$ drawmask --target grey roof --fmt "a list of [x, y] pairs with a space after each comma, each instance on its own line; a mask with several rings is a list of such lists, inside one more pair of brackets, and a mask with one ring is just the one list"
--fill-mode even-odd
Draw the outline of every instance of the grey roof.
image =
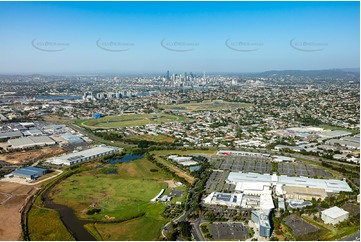
[[4, 132], [0, 133], [0, 139], [9, 138], [17, 137], [21, 137], [22, 135], [23, 134], [19, 131], [12, 131], [8, 132]]
[[61, 137], [71, 143], [80, 143], [85, 141], [80, 137], [75, 135], [65, 134], [61, 136]]
[[30, 129], [32, 130], [27, 130], [22, 133], [25, 135], [39, 135], [43, 134], [43, 132], [37, 129]]
[[325, 138], [333, 138], [349, 135], [353, 134], [352, 133], [347, 131], [339, 130], [332, 130], [334, 131], [324, 132], [320, 133], [319, 136]]
[[46, 171], [46, 169], [36, 167], [31, 166], [22, 168], [23, 169], [32, 171], [39, 172], [41, 171], [42, 172]]
[[16, 139], [11, 139], [7, 142], [10, 144], [15, 148], [19, 147], [20, 148], [26, 146], [47, 145], [45, 144], [55, 144], [55, 141], [49, 137], [47, 136], [36, 136], [32, 137], [24, 137]]

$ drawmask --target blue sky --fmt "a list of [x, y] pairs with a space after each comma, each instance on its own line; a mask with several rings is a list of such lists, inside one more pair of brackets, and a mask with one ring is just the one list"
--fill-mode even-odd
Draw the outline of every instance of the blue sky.
[[360, 42], [359, 2], [108, 2], [104, 3], [94, 2], [0, 2], [0, 73], [62, 73], [67, 74], [164, 72], [168, 69], [172, 72], [250, 72], [272, 70], [299, 69], [321, 69], [355, 67], [360, 65]]

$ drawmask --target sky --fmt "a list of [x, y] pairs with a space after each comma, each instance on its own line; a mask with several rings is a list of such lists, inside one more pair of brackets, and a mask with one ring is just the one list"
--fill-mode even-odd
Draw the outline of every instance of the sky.
[[299, 69], [306, 70], [360, 67], [360, 2], [0, 2], [0, 74], [87, 74], [124, 73], [179, 72], [257, 72], [271, 70], [280, 70]]

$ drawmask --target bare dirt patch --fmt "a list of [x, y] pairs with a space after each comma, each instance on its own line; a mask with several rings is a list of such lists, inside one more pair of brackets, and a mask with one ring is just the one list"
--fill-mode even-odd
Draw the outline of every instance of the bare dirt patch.
[[163, 182], [167, 183], [167, 187], [170, 188], [176, 188], [177, 186], [174, 181], [175, 180], [164, 180]]
[[0, 205], [0, 240], [21, 240], [21, 215], [22, 209], [26, 202], [36, 191], [38, 187], [34, 186], [30, 186], [18, 184], [14, 183], [0, 182], [0, 194], [6, 194], [8, 197], [6, 201]]
[[18, 152], [7, 154], [0, 154], [0, 159], [12, 164], [17, 164], [21, 163], [32, 162], [42, 159], [55, 156], [65, 152], [62, 148], [43, 148], [45, 149], [27, 151], [25, 152]]

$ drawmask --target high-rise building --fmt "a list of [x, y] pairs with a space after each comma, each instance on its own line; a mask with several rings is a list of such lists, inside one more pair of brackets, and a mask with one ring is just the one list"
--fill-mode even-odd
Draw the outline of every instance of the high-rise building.
[[169, 69], [166, 73], [166, 80], [169, 81], [170, 80], [170, 76]]

